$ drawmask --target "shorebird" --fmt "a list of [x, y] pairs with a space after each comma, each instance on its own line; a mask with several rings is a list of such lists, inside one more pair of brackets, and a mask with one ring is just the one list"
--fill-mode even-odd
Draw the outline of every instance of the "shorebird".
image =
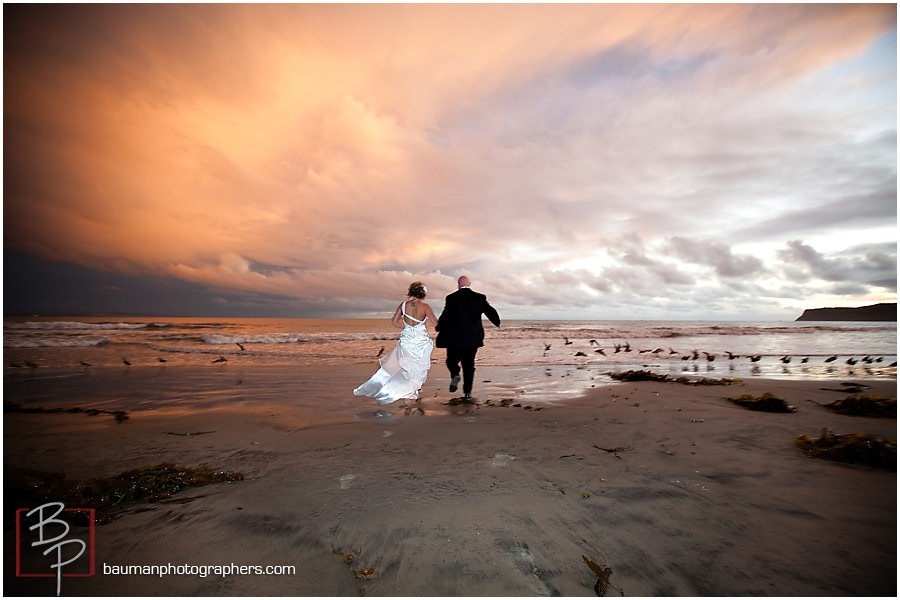
[[386, 347], [382, 346], [378, 353], [377, 352], [376, 358], [379, 358], [384, 352]]
[[245, 351], [245, 348], [241, 343], [237, 342], [236, 343], [239, 347], [242, 350], [240, 351]]
[[565, 345], [571, 345], [572, 343], [567, 337], [563, 337]]
[[167, 361], [167, 360], [160, 357], [158, 357], [158, 362], [162, 363], [166, 363]]
[[716, 356], [704, 351], [703, 354], [707, 355], [706, 356], [706, 360], [709, 362], [711, 362], [715, 360]]
[[625, 346], [624, 347], [624, 352], [631, 352], [632, 350], [629, 342], [626, 342]]
[[691, 356], [692, 361], [693, 360], [697, 360], [699, 357], [699, 355], [698, 351], [694, 350]]
[[830, 363], [835, 361], [838, 357], [835, 355], [825, 359], [824, 363]]
[[590, 341], [589, 339], [589, 344], [592, 345], [599, 345], [595, 339], [591, 339]]
[[785, 356], [780, 359], [784, 364], [787, 364], [791, 362], [791, 357], [789, 356]]
[[846, 364], [851, 365], [856, 365], [858, 362], [858, 360], [856, 360], [851, 357], [847, 359]]
[[606, 356], [605, 352], [603, 348], [600, 348], [595, 350], [595, 353], [598, 353], [604, 356]]
[[549, 344], [545, 342], [545, 351], [549, 351], [551, 348], [551, 344]]
[[227, 359], [223, 358], [225, 357], [220, 356], [220, 357], [212, 361], [214, 363], [220, 363], [227, 362]]
[[808, 363], [809, 359], [809, 357], [806, 357], [801, 360], [801, 363]]
[[739, 355], [736, 355], [729, 351], [726, 351], [729, 360], [734, 360], [735, 358], [739, 358]]
[[131, 366], [132, 363], [126, 358], [124, 357], [123, 356], [122, 361], [125, 366]]
[[619, 353], [621, 351], [622, 347], [622, 345], [620, 344], [615, 344], [615, 353]]
[[587, 356], [586, 354], [580, 351], [579, 351], [575, 353], [575, 355], [576, 357], [581, 356]]
[[669, 355], [678, 354], [678, 352], [674, 350], [674, 349], [670, 347], [669, 350]]
[[752, 361], [750, 362], [758, 362], [762, 359], [761, 355], [757, 355], [755, 356], [751, 356], [747, 357]]
[[87, 368], [93, 365], [85, 361], [80, 361], [81, 366]]

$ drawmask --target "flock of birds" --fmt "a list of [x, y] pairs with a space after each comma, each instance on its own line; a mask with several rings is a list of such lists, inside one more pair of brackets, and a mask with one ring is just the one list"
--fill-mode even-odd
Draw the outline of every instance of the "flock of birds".
[[[691, 352], [680, 356], [682, 361], [696, 361], [700, 359], [700, 354], [704, 355], [707, 362], [716, 361], [717, 355], [702, 351], [692, 350]], [[883, 357], [873, 357], [868, 355], [862, 358], [848, 357], [845, 362], [851, 367], [861, 362], [868, 365], [883, 363]], [[628, 353], [634, 351], [628, 341], [623, 344], [615, 343], [613, 355], [621, 352]], [[40, 366], [32, 361], [27, 360], [22, 363], [13, 362], [9, 365], [14, 368], [29, 368], [33, 370]], [[606, 352], [595, 339], [590, 339], [588, 345], [598, 347], [593, 352], [607, 357]], [[662, 348], [638, 350], [638, 354], [659, 354], [666, 351]], [[761, 361], [763, 355], [747, 355], [746, 358], [755, 363]], [[780, 360], [784, 365], [791, 364], [793, 356], [781, 356]], [[725, 351], [728, 360], [744, 358], [740, 355]], [[213, 360], [211, 364], [220, 364], [228, 361], [223, 355]], [[840, 359], [836, 354], [825, 359], [824, 363], [832, 363]], [[552, 344], [545, 342], [544, 357], [551, 350]], [[127, 367], [133, 364], [126, 357], [122, 357], [122, 364]], [[81, 367], [88, 368], [94, 365], [85, 361], [80, 361]], [[586, 353], [578, 350], [575, 354], [576, 357], [587, 357]], [[811, 357], [800, 358], [799, 363], [804, 364], [808, 363]], [[574, 343], [566, 337], [563, 337], [564, 345], [571, 345]], [[676, 355], [681, 354], [670, 347], [667, 354]], [[376, 357], [381, 357], [386, 348], [382, 347]], [[245, 349], [243, 344], [235, 342], [243, 353]], [[157, 362], [162, 363], [168, 362], [166, 359], [159, 357]], [[898, 362], [892, 362], [888, 367], [896, 367]]]
[[[691, 352], [680, 356], [682, 361], [696, 361], [700, 359], [700, 354], [704, 355], [707, 362], [716, 361], [717, 355], [702, 351], [692, 350]], [[851, 367], [861, 362], [869, 365], [883, 363], [883, 357], [873, 357], [868, 355], [862, 358], [848, 357], [845, 363]], [[615, 343], [613, 355], [622, 352], [628, 353], [633, 351], [629, 342], [623, 344]], [[607, 357], [606, 352], [595, 339], [590, 339], [588, 345], [597, 347], [594, 352]], [[658, 354], [666, 352], [663, 348], [638, 350], [639, 354]], [[726, 350], [727, 360], [734, 360], [744, 357]], [[761, 361], [763, 355], [747, 355], [746, 357], [753, 363]], [[780, 361], [786, 365], [792, 362], [793, 356], [780, 356]], [[832, 363], [838, 360], [840, 356], [832, 355], [824, 360], [825, 363]], [[550, 351], [552, 344], [544, 342], [545, 348], [544, 357]], [[679, 355], [680, 353], [669, 347], [667, 355]], [[805, 364], [809, 362], [810, 356], [799, 359], [800, 364]], [[578, 350], [575, 354], [576, 357], [587, 357], [586, 353]], [[574, 343], [566, 337], [563, 337], [564, 345], [571, 345]], [[896, 367], [898, 362], [893, 362], [888, 366]]]

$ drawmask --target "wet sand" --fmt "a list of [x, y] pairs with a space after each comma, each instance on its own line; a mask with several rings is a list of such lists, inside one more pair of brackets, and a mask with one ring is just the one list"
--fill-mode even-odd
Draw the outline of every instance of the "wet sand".
[[[119, 595], [474, 596], [594, 595], [595, 576], [581, 555], [610, 568], [608, 596], [896, 596], [896, 472], [807, 458], [791, 441], [802, 434], [817, 437], [824, 426], [837, 433], [863, 432], [896, 438], [896, 420], [845, 416], [815, 405], [846, 397], [833, 381], [750, 380], [735, 386], [697, 386], [647, 382], [589, 386], [583, 398], [548, 404], [523, 402], [521, 407], [486, 406], [516, 396], [514, 380], [475, 388], [477, 407], [448, 407], [447, 378], [435, 370], [426, 386], [429, 397], [420, 405], [425, 413], [392, 405], [384, 414], [363, 399], [355, 417], [315, 421], [291, 409], [292, 398], [197, 411], [137, 411], [124, 424], [99, 414], [6, 414], [4, 418], [4, 464], [65, 473], [69, 478], [90, 478], [161, 462], [241, 471], [246, 480], [185, 490], [178, 496], [190, 502], [132, 506], [118, 520], [96, 527], [96, 576], [63, 579], [63, 596]], [[104, 565], [294, 565], [294, 575], [104, 575]], [[8, 505], [5, 522], [5, 595], [55, 595], [55, 581], [9, 577], [14, 530]], [[332, 371], [319, 373], [330, 384], [311, 387], [323, 406], [344, 404], [355, 382], [364, 380], [370, 367], [358, 366], [336, 383]], [[772, 392], [800, 408], [795, 414], [752, 412], [723, 398]], [[896, 399], [895, 381], [868, 381], [866, 392]], [[353, 554], [349, 566], [337, 554]]]

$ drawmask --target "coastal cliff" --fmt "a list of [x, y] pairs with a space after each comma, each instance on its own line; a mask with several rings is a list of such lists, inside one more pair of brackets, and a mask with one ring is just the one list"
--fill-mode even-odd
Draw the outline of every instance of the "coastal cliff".
[[897, 322], [897, 303], [882, 303], [867, 306], [852, 308], [827, 308], [807, 309], [795, 321], [888, 321]]

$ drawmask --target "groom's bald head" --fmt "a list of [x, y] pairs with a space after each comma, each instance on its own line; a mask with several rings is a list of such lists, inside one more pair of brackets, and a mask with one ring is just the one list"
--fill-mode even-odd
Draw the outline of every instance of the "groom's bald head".
[[458, 282], [458, 288], [469, 287], [471, 284], [469, 278], [464, 275], [459, 277]]

